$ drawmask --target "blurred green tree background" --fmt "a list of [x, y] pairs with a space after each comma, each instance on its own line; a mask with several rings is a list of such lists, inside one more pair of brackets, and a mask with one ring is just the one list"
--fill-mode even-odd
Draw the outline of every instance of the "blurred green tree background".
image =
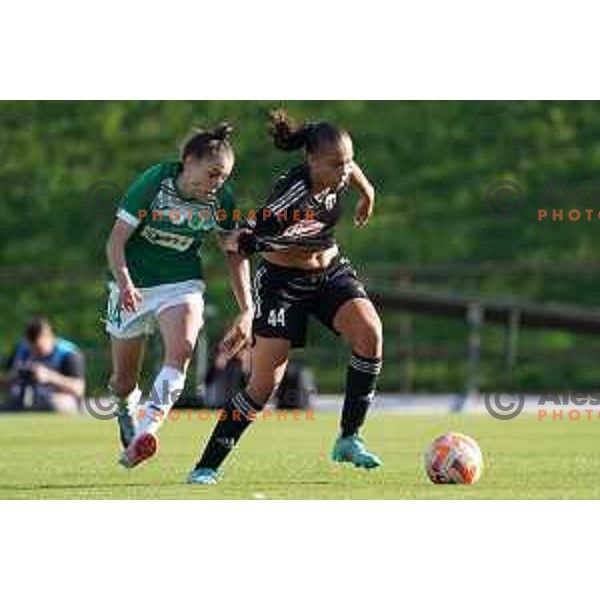
[[[236, 126], [237, 163], [232, 181], [244, 209], [256, 206], [266, 195], [278, 174], [302, 158], [274, 150], [266, 131], [267, 110], [283, 104], [298, 119], [329, 119], [352, 131], [357, 159], [378, 189], [376, 213], [368, 229], [354, 230], [349, 206], [338, 237], [342, 247], [372, 289], [386, 291], [411, 288], [595, 308], [600, 305], [599, 273], [594, 263], [600, 247], [599, 228], [600, 112], [598, 102], [354, 101], [283, 102], [225, 101], [4, 101], [0, 103], [0, 187], [1, 191], [0, 296], [0, 348], [6, 353], [19, 336], [25, 321], [34, 313], [50, 316], [60, 334], [77, 342], [88, 354], [91, 393], [102, 391], [109, 372], [109, 352], [102, 321], [105, 298], [105, 242], [112, 225], [119, 194], [143, 168], [178, 154], [178, 146], [192, 126], [210, 126], [227, 119]], [[461, 321], [385, 313], [386, 363], [381, 390], [452, 391], [464, 386], [467, 328]], [[522, 331], [514, 382], [528, 388], [593, 386], [600, 344], [595, 338], [555, 331]], [[320, 390], [340, 391], [348, 349], [320, 327], [313, 327], [304, 360], [316, 370]], [[207, 326], [210, 339], [214, 339], [236, 312], [223, 271], [220, 252], [213, 243], [205, 258], [210, 303], [217, 309]], [[509, 219], [494, 215], [484, 197], [489, 186], [502, 179], [516, 181], [525, 193], [522, 211]], [[504, 328], [490, 325], [484, 329], [483, 386], [488, 387], [503, 383]], [[563, 222], [537, 221], [538, 208], [565, 208]], [[593, 220], [568, 221], [567, 209], [594, 209]]]

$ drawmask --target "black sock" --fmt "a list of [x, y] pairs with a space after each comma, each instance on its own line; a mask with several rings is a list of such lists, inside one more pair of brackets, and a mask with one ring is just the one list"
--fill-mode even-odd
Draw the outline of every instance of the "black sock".
[[219, 417], [219, 421], [215, 427], [200, 459], [196, 466], [198, 468], [218, 469], [221, 464], [233, 449], [244, 432], [253, 421], [257, 413], [262, 410], [245, 391], [240, 391], [228, 400]]
[[341, 437], [356, 435], [363, 424], [374, 395], [378, 375], [381, 370], [382, 358], [363, 357], [353, 353], [348, 367], [346, 385], [346, 391], [341, 420]]

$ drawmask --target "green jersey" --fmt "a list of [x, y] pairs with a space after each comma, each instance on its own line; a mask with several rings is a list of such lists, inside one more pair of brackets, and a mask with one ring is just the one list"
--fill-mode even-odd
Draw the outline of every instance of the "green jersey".
[[182, 198], [176, 187], [176, 180], [183, 167], [180, 162], [165, 162], [153, 166], [144, 172], [127, 190], [116, 216], [136, 228], [125, 246], [126, 261], [133, 283], [138, 287], [148, 287], [202, 278], [200, 251], [204, 240], [209, 233], [216, 229], [232, 230], [237, 226], [233, 212], [235, 204], [231, 188], [225, 185], [212, 197], [201, 203]]

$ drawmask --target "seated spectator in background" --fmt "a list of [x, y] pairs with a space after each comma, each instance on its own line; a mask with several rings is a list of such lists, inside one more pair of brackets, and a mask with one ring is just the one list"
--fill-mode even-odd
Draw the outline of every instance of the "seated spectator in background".
[[206, 388], [205, 406], [212, 408], [221, 408], [232, 394], [245, 385], [246, 380], [250, 370], [250, 352], [248, 348], [244, 348], [235, 356], [228, 360], [226, 351], [219, 345], [209, 361], [208, 369], [205, 380]]
[[36, 318], [28, 324], [25, 331], [24, 339], [18, 343], [6, 365], [7, 372], [2, 375], [2, 385], [8, 387], [7, 399], [2, 408], [10, 411], [28, 410], [51, 411], [65, 413], [73, 413], [79, 411], [79, 403], [84, 394], [85, 389], [83, 356], [77, 347], [69, 341], [56, 337], [48, 321], [42, 318]]
[[310, 396], [317, 393], [315, 378], [311, 369], [307, 366], [300, 362], [289, 362], [285, 373], [279, 386], [273, 395], [277, 409], [306, 409], [310, 407]]
[[[228, 361], [226, 351], [219, 345], [211, 358], [206, 376], [206, 394], [205, 405], [210, 408], [222, 408], [228, 398], [245, 385], [250, 371], [251, 352], [249, 348], [244, 348], [235, 356]], [[290, 362], [279, 386], [272, 396], [277, 409], [305, 409], [310, 407], [310, 396], [317, 393], [315, 379], [313, 373], [309, 367], [300, 362]]]

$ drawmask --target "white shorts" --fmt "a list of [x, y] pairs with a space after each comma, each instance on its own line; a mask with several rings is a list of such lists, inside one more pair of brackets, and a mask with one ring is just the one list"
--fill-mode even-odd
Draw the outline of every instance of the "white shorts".
[[142, 295], [142, 300], [136, 312], [126, 312], [120, 307], [118, 285], [112, 281], [108, 285], [109, 290], [106, 320], [106, 331], [112, 336], [122, 339], [127, 339], [150, 334], [155, 330], [157, 316], [164, 310], [171, 307], [184, 304], [197, 305], [203, 315], [204, 301], [203, 296], [205, 288], [204, 282], [200, 280], [189, 280], [180, 282], [138, 289]]

